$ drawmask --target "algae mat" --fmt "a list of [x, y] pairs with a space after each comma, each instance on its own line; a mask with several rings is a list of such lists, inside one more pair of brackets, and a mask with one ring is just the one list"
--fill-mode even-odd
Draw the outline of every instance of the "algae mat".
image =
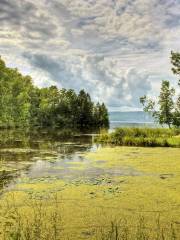
[[[114, 239], [180, 239], [180, 154], [180, 149], [170, 148], [147, 148], [125, 147], [107, 147], [101, 148], [96, 151], [82, 154], [70, 165], [68, 175], [75, 171], [73, 177], [48, 176], [39, 178], [34, 178], [22, 177], [17, 184], [10, 189], [1, 196], [0, 206], [1, 216], [1, 239]], [[63, 167], [67, 169], [67, 165], [60, 165], [58, 170], [62, 171]]]

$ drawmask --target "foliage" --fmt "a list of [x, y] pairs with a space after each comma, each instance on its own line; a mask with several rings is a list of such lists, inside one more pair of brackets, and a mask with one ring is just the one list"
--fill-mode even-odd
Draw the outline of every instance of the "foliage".
[[52, 86], [44, 88], [38, 88], [33, 85], [31, 77], [21, 75], [17, 69], [12, 69], [7, 67], [2, 59], [0, 59], [0, 127], [4, 128], [13, 127], [30, 127], [28, 126], [47, 127], [62, 128], [64, 127], [80, 129], [87, 129], [96, 127], [101, 128], [108, 128], [109, 124], [108, 114], [106, 106], [103, 104], [94, 104], [91, 99], [90, 95], [83, 90], [81, 90], [77, 95], [74, 90], [59, 89], [55, 86]]
[[174, 120], [174, 112], [173, 114], [174, 106], [173, 97], [175, 93], [175, 90], [172, 88], [170, 88], [170, 84], [169, 81], [162, 81], [162, 84], [158, 102], [159, 106], [159, 111], [156, 110], [156, 105], [154, 100], [149, 99], [148, 100], [146, 96], [140, 98], [140, 101], [141, 103], [144, 107], [144, 111], [147, 112], [151, 112], [153, 117], [157, 120], [159, 124], [166, 124], [170, 127], [172, 123], [174, 123], [173, 118]]
[[[172, 70], [174, 74], [178, 75], [179, 77], [180, 75], [180, 53], [176, 52], [171, 52], [171, 62], [173, 66]], [[180, 84], [180, 78], [179, 80], [179, 86]]]
[[159, 147], [157, 146], [166, 147], [180, 147], [180, 130], [176, 129], [155, 128], [117, 128], [115, 131], [109, 134], [108, 133], [100, 134], [96, 139], [97, 142], [105, 143], [123, 146], [133, 146], [152, 147]]
[[30, 122], [30, 110], [31, 106], [30, 101], [30, 92], [32, 91], [33, 87], [31, 78], [28, 76], [23, 76], [16, 70], [18, 69], [11, 69], [6, 67], [4, 62], [0, 59], [0, 107], [1, 105], [0, 112], [0, 125], [4, 127], [14, 127], [18, 125], [19, 123], [23, 126], [28, 125]]
[[161, 90], [160, 92], [159, 99], [158, 103], [160, 107], [159, 114], [159, 120], [160, 124], [166, 123], [164, 124], [166, 124], [170, 127], [173, 120], [173, 111], [172, 113], [174, 106], [173, 99], [172, 99], [174, 95], [175, 91], [173, 88], [170, 88], [170, 83], [167, 81], [163, 81], [162, 84]]
[[[157, 103], [153, 100], [152, 99], [147, 97], [148, 96], [144, 96], [140, 98], [140, 102], [143, 106], [144, 107], [144, 111], [147, 112], [151, 113], [158, 123], [162, 125], [165, 124], [169, 126], [170, 129], [171, 125], [174, 125], [172, 126], [180, 127], [180, 96], [175, 97], [175, 89], [171, 87], [169, 81], [165, 80], [162, 83], [160, 92]], [[180, 55], [179, 53], [171, 52], [171, 61], [173, 65], [173, 66], [172, 70], [174, 74], [179, 75], [180, 75]], [[174, 101], [174, 97], [177, 99], [175, 103]], [[179, 84], [180, 86], [180, 81]]]

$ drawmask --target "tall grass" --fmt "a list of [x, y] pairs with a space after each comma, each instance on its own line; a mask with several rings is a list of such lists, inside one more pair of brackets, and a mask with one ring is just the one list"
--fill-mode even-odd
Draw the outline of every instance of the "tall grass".
[[21, 206], [16, 205], [16, 203], [11, 201], [10, 204], [7, 200], [5, 204], [1, 205], [0, 233], [0, 239], [3, 240], [56, 240], [61, 239], [61, 227], [62, 227], [60, 211], [58, 202], [56, 196], [50, 207], [47, 207], [46, 202], [42, 201], [38, 201], [36, 200], [32, 202], [26, 203]]
[[[180, 230], [174, 222], [168, 222], [161, 221], [160, 214], [155, 218], [150, 219], [145, 217], [142, 215], [138, 216], [137, 220], [133, 222], [128, 219], [123, 218], [118, 220], [115, 220], [108, 222], [107, 221], [100, 227], [94, 217], [94, 226], [88, 226], [87, 229], [82, 228], [74, 229], [66, 223], [66, 227], [64, 227], [63, 220], [63, 216], [61, 216], [61, 211], [59, 203], [56, 197], [55, 197], [50, 207], [44, 200], [36, 201], [30, 204], [26, 203], [20, 206], [16, 205], [15, 202], [11, 203], [7, 201], [3, 206], [1, 204], [0, 233], [0, 239], [3, 240], [68, 240], [84, 239], [105, 240], [176, 240], [180, 239]], [[83, 231], [91, 233], [84, 236]], [[65, 229], [66, 234], [63, 233]]]
[[179, 237], [179, 232], [177, 227], [176, 227], [174, 223], [170, 223], [169, 226], [164, 226], [157, 217], [157, 219], [156, 225], [153, 228], [148, 226], [146, 223], [146, 219], [142, 216], [139, 216], [139, 218], [137, 222], [136, 221], [136, 226], [128, 226], [127, 221], [121, 221], [121, 225], [115, 221], [116, 222], [111, 222], [111, 224], [109, 227], [102, 229], [98, 232], [98, 235], [97, 240], [148, 240], [178, 240], [180, 236]]
[[101, 133], [100, 135], [96, 137], [95, 141], [102, 143], [106, 143], [111, 144], [123, 146], [133, 146], [154, 147], [180, 147], [180, 129], [175, 129], [155, 128], [117, 128], [116, 130], [111, 133]]

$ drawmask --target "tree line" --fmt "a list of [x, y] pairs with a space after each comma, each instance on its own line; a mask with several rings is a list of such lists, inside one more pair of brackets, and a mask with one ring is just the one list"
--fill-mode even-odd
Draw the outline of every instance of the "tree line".
[[[176, 92], [175, 88], [171, 87], [170, 82], [167, 80], [163, 80], [161, 86], [160, 92], [157, 101], [156, 101], [151, 98], [146, 97], [148, 96], [144, 96], [140, 98], [140, 101], [143, 106], [145, 112], [149, 112], [161, 126], [164, 124], [169, 126], [169, 128], [174, 127], [180, 127], [180, 94], [176, 94]], [[180, 53], [171, 51], [171, 54], [172, 72], [179, 77], [178, 84], [177, 88], [180, 87]]]
[[40, 88], [34, 86], [30, 76], [24, 76], [16, 69], [8, 68], [3, 60], [0, 58], [0, 128], [25, 127], [30, 127], [28, 126], [47, 128], [45, 127], [62, 128], [66, 127], [69, 128], [81, 129], [102, 128], [109, 128], [109, 120], [107, 108], [104, 103], [94, 103], [88, 93], [82, 90], [77, 94], [73, 89], [59, 89], [55, 86]]

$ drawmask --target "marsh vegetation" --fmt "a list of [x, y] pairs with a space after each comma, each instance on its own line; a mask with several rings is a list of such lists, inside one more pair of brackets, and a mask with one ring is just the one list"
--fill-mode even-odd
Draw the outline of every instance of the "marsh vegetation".
[[179, 239], [180, 233], [179, 205], [180, 201], [179, 194], [179, 165], [180, 153], [178, 148], [150, 148], [128, 147], [103, 147], [92, 142], [92, 136], [86, 135], [77, 135], [62, 139], [61, 134], [31, 133], [12, 131], [2, 131], [1, 136], [1, 146], [0, 150], [1, 166], [1, 171], [4, 181], [1, 188], [0, 209], [0, 239], [4, 240], [9, 239], [13, 240], [58, 239], [139, 239]]
[[96, 137], [96, 142], [98, 142], [104, 144], [110, 144], [122, 146], [131, 146], [152, 147], [180, 147], [180, 129], [155, 128], [138, 128], [130, 127], [132, 128], [125, 127], [127, 128], [118, 128], [113, 131], [113, 132], [109, 133], [106, 131], [102, 132], [101, 134]]

